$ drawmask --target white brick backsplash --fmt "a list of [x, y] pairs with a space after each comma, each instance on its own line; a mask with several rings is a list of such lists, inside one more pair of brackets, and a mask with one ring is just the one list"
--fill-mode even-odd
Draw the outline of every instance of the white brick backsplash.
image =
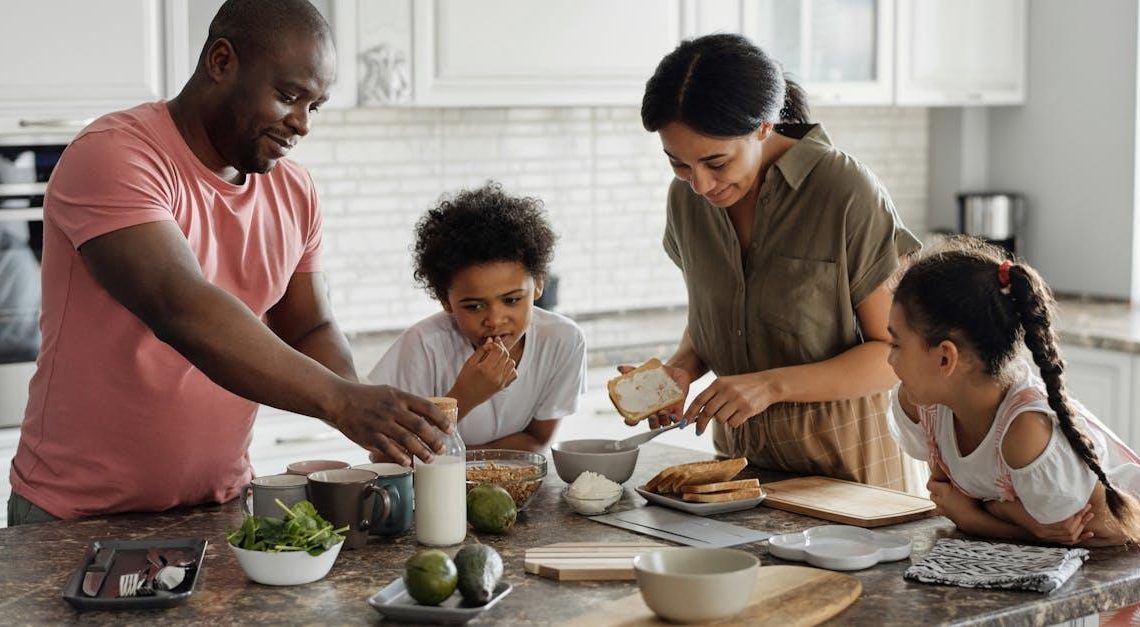
[[[317, 185], [325, 217], [324, 263], [339, 324], [348, 333], [400, 329], [438, 310], [438, 303], [413, 283], [410, 250], [414, 223], [441, 197], [492, 179], [501, 182], [508, 193], [540, 197], [559, 236], [552, 270], [560, 276], [558, 309], [571, 314], [684, 305], [687, 294], [679, 272], [661, 248], [666, 188], [673, 177], [656, 136], [643, 130], [637, 108], [577, 108], [459, 109], [380, 108], [322, 112], [310, 136], [293, 151], [293, 158], [308, 167]], [[911, 108], [820, 108], [814, 112], [838, 147], [857, 157], [877, 174], [891, 194], [906, 225], [917, 232], [925, 229], [927, 110]]]

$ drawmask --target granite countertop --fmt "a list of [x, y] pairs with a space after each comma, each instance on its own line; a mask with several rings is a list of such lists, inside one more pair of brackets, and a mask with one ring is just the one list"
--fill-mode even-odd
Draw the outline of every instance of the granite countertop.
[[[328, 577], [312, 584], [290, 587], [261, 586], [248, 581], [225, 544], [224, 533], [242, 520], [235, 501], [225, 505], [178, 510], [160, 514], [128, 515], [0, 529], [0, 600], [5, 622], [36, 624], [182, 622], [368, 624], [379, 618], [366, 599], [402, 574], [403, 562], [418, 549], [411, 532], [391, 540], [374, 540], [362, 549], [342, 552]], [[920, 584], [902, 579], [908, 561], [880, 565], [853, 574], [861, 580], [864, 593], [856, 603], [829, 622], [834, 625], [911, 625], [919, 617], [928, 624], [988, 624], [1011, 625], [1049, 624], [1140, 601], [1140, 571], [1136, 556], [1122, 549], [1099, 549], [1066, 585], [1051, 595], [1022, 592], [980, 590]], [[645, 541], [651, 539], [589, 520], [570, 511], [559, 499], [563, 484], [552, 472], [508, 536], [478, 535], [478, 539], [501, 552], [514, 591], [473, 624], [545, 625], [561, 622], [594, 609], [599, 603], [633, 594], [637, 589], [633, 582], [559, 583], [523, 573], [524, 549], [560, 541]], [[78, 614], [60, 598], [65, 583], [82, 561], [87, 544], [96, 539], [178, 538], [205, 537], [210, 543], [195, 591], [185, 604], [166, 610], [101, 611]], [[620, 507], [634, 507], [644, 502], [630, 487], [644, 482], [663, 466], [704, 458], [700, 452], [653, 443], [643, 446], [636, 473]], [[792, 532], [821, 524], [820, 520], [763, 507], [717, 516], [720, 520], [777, 533]], [[934, 517], [890, 527], [891, 532], [908, 535], [914, 542], [914, 560], [924, 555], [938, 538], [957, 535], [945, 518]], [[740, 547], [760, 555], [763, 564], [784, 563], [767, 555], [766, 543]], [[745, 470], [765, 481], [776, 476]]]
[[1125, 302], [1103, 302], [1074, 299], [1061, 299], [1058, 303], [1058, 312], [1060, 320], [1060, 336], [1063, 343], [1084, 347], [1104, 349], [1140, 354], [1140, 308]]

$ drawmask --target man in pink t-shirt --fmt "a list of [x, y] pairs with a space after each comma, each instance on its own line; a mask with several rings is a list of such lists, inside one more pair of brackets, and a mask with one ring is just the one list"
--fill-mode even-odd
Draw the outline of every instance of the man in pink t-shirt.
[[10, 524], [229, 501], [252, 476], [247, 449], [258, 402], [323, 419], [366, 449], [409, 464], [412, 456], [428, 459], [443, 446], [437, 430], [449, 425], [428, 401], [388, 387], [359, 384], [345, 339], [332, 318], [320, 269], [321, 217], [311, 179], [303, 168], [282, 158], [308, 132], [313, 113], [325, 101], [336, 69], [328, 24], [306, 0], [228, 0], [215, 17], [195, 73], [177, 98], [106, 115], [82, 131], [64, 153], [49, 183], [45, 204], [42, 346], [11, 474]]

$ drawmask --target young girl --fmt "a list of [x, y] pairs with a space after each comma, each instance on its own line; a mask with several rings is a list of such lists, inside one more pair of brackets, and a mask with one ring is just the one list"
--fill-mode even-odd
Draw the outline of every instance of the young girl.
[[507, 196], [497, 184], [489, 183], [481, 188], [462, 192], [427, 212], [417, 224], [414, 254], [415, 280], [438, 300], [444, 310], [420, 321], [402, 333], [371, 372], [368, 379], [423, 396], [448, 396], [458, 399], [459, 432], [468, 448], [501, 448], [538, 451], [546, 447], [553, 438], [560, 419], [575, 412], [586, 389], [585, 344], [581, 330], [567, 317], [533, 307], [541, 293], [556, 239], [537, 199]]
[[[890, 428], [906, 453], [930, 463], [932, 476], [928, 486], [939, 511], [967, 534], [1010, 540], [1090, 546], [1116, 545], [1140, 540], [1140, 519], [1135, 495], [1140, 494], [1140, 459], [1084, 407], [1066, 396], [1063, 378], [1064, 363], [1057, 349], [1052, 294], [1036, 271], [1024, 263], [1006, 260], [1000, 250], [970, 238], [958, 238], [908, 268], [897, 287], [888, 323], [892, 341], [889, 361], [901, 381], [895, 391]], [[1023, 340], [1041, 376], [1017, 354]]]

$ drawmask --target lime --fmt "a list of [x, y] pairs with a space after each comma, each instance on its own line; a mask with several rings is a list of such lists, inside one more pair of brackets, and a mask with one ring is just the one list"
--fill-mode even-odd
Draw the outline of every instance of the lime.
[[457, 587], [458, 579], [456, 566], [445, 552], [434, 549], [419, 551], [407, 560], [404, 581], [410, 596], [422, 605], [437, 605], [451, 596]]
[[513, 499], [507, 491], [500, 486], [488, 483], [483, 483], [471, 489], [467, 494], [466, 500], [467, 506], [467, 518], [477, 531], [493, 533], [506, 533], [515, 522], [517, 515], [517, 510]]

